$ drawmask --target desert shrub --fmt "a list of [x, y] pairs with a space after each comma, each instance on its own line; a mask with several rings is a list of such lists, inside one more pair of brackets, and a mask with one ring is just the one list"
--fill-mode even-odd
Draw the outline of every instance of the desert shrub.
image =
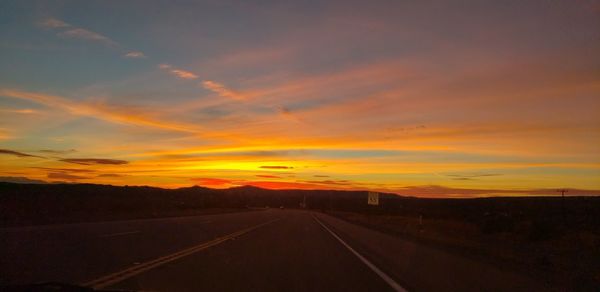
[[560, 231], [556, 222], [546, 219], [536, 219], [532, 222], [529, 234], [529, 239], [533, 241], [537, 241], [548, 240], [556, 237], [560, 235]]
[[515, 227], [515, 220], [510, 216], [504, 213], [486, 213], [481, 225], [481, 229], [482, 233], [487, 234], [502, 232], [512, 232]]

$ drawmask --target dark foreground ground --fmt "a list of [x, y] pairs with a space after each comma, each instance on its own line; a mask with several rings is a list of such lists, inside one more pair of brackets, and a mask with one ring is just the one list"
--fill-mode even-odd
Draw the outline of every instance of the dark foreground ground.
[[[87, 184], [47, 184], [43, 185], [0, 183], [0, 284], [30, 283], [44, 281], [59, 281], [71, 283], [102, 283], [102, 288], [125, 283], [132, 289], [132, 279], [172, 266], [176, 262], [227, 248], [218, 258], [194, 260], [194, 266], [183, 268], [202, 272], [194, 275], [182, 272], [182, 277], [202, 278], [204, 274], [222, 281], [221, 285], [258, 281], [257, 289], [282, 289], [277, 279], [263, 283], [253, 277], [244, 279], [247, 272], [237, 275], [229, 266], [262, 273], [255, 278], [269, 278], [281, 270], [299, 275], [286, 277], [284, 282], [317, 279], [305, 269], [331, 261], [335, 262], [333, 245], [344, 251], [344, 244], [331, 245], [322, 239], [329, 233], [312, 218], [313, 213], [349, 244], [404, 287], [415, 291], [430, 290], [522, 290], [526, 287], [572, 291], [600, 291], [600, 197], [505, 197], [466, 199], [422, 199], [380, 193], [380, 206], [366, 205], [367, 191], [297, 190], [270, 190], [251, 187], [242, 187], [220, 190], [197, 187], [174, 189], [143, 187], [123, 187]], [[294, 284], [291, 289], [344, 289], [345, 286], [305, 286]], [[211, 290], [236, 288], [215, 286], [209, 280], [201, 282]], [[331, 272], [323, 272], [340, 285], [341, 277]], [[247, 229], [275, 219], [282, 219], [252, 230]], [[160, 282], [160, 290], [176, 289]], [[336, 266], [343, 270], [347, 266], [345, 262]], [[210, 274], [224, 268], [222, 275]], [[271, 251], [278, 251], [277, 256], [269, 257]], [[353, 282], [352, 287], [366, 287]], [[158, 281], [158, 275], [147, 281]], [[266, 251], [266, 256], [253, 257]], [[109, 277], [108, 273], [123, 272]], [[506, 271], [502, 275], [492, 271]]]
[[492, 220], [496, 226], [490, 231], [491, 227], [466, 220], [448, 218], [444, 219], [415, 216], [365, 214], [353, 212], [327, 211], [327, 213], [346, 221], [388, 234], [444, 250], [525, 274], [571, 291], [600, 291], [600, 232], [575, 226], [556, 223], [556, 226], [546, 226], [552, 222], [541, 225], [527, 221], [510, 222], [508, 218], [497, 218]]
[[[12, 284], [54, 281], [83, 284], [100, 288], [167, 291], [392, 291], [402, 289], [413, 291], [541, 291], [552, 290], [551, 284], [465, 257], [362, 227], [322, 213], [308, 211], [271, 209], [269, 210], [204, 216], [27, 227], [0, 228], [0, 272], [2, 284]], [[351, 247], [374, 267], [390, 279], [385, 279], [343, 244]], [[208, 247], [203, 246], [220, 238], [224, 240]], [[247, 232], [238, 236], [226, 237], [238, 231]], [[152, 267], [158, 258], [167, 261]], [[105, 277], [112, 274], [117, 281]], [[330, 233], [335, 233], [344, 243]], [[190, 247], [196, 248], [186, 254]]]

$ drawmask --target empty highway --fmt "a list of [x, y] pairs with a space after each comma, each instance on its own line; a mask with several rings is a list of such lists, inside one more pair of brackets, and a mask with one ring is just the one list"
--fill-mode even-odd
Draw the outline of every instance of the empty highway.
[[538, 291], [549, 290], [544, 285], [519, 274], [497, 268], [493, 266], [361, 227], [321, 213], [307, 211], [275, 209], [271, 210], [188, 217], [104, 222], [0, 229], [0, 280], [2, 284], [19, 284], [52, 281], [78, 284], [99, 289], [116, 289], [154, 291], [413, 291]]

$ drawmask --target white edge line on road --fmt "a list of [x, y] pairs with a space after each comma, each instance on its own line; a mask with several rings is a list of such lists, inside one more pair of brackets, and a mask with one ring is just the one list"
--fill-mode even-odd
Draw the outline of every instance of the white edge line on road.
[[171, 262], [198, 252], [221, 243], [240, 236], [265, 225], [281, 220], [281, 218], [279, 218], [249, 227], [227, 235], [216, 238], [207, 242], [204, 242], [186, 249], [139, 264], [133, 266], [122, 270], [81, 284], [81, 285], [95, 289], [101, 289], [115, 284], [139, 274], [165, 264]]
[[356, 251], [336, 234], [331, 230], [324, 224], [313, 214], [311, 214], [315, 221], [317, 222], [336, 239], [356, 256], [366, 265], [386, 282], [390, 286], [396, 291], [401, 292], [409, 292], [401, 286], [389, 276], [382, 271], [368, 260]]
[[130, 231], [115, 233], [110, 234], [106, 234], [99, 236], [101, 238], [112, 237], [126, 235], [140, 233], [139, 229], [134, 231]]

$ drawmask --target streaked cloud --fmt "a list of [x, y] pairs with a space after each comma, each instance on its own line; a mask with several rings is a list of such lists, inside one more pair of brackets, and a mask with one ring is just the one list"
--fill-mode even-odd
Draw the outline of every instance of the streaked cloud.
[[198, 127], [194, 125], [190, 125], [153, 118], [147, 113], [135, 113], [131, 108], [107, 105], [102, 103], [95, 103], [75, 102], [64, 97], [39, 93], [8, 89], [4, 89], [0, 88], [0, 95], [15, 98], [28, 100], [48, 106], [59, 108], [67, 111], [73, 114], [78, 115], [87, 116], [116, 123], [136, 125], [188, 133], [199, 132]]
[[60, 159], [60, 161], [70, 163], [82, 165], [89, 165], [102, 164], [117, 165], [121, 165], [129, 163], [127, 162], [129, 161], [113, 159], [90, 158], [66, 158], [64, 159]]
[[26, 157], [41, 158], [45, 158], [45, 157], [34, 155], [16, 151], [5, 149], [0, 149], [0, 154], [13, 155], [13, 156], [22, 157]]
[[146, 56], [143, 52], [137, 51], [130, 51], [125, 54], [124, 57], [129, 58], [146, 58]]
[[126, 175], [111, 173], [104, 173], [106, 174], [101, 174], [96, 177], [109, 178], [116, 178], [123, 177]]
[[43, 20], [38, 23], [39, 25], [45, 28], [53, 29], [62, 28], [71, 27], [71, 25], [59, 19], [53, 18], [48, 18]]
[[199, 76], [195, 74], [189, 71], [188, 71], [173, 67], [172, 65], [166, 64], [159, 64], [158, 67], [163, 70], [179, 78], [184, 79], [190, 80], [197, 79]]
[[350, 181], [346, 180], [309, 180], [303, 182], [315, 184], [334, 185], [340, 185], [349, 186], [353, 185]]
[[247, 100], [246, 96], [245, 96], [230, 89], [226, 87], [222, 84], [212, 81], [208, 80], [206, 80], [202, 82], [202, 86], [206, 89], [216, 93], [220, 96], [222, 97], [231, 99], [236, 100]]
[[275, 179], [279, 179], [283, 177], [272, 175], [256, 175], [256, 177], [265, 178]]
[[41, 153], [51, 154], [55, 154], [60, 155], [69, 154], [77, 152], [78, 151], [74, 149], [62, 150], [44, 149], [40, 150], [37, 151]]
[[47, 177], [50, 179], [58, 179], [70, 181], [75, 181], [80, 180], [91, 179], [88, 177], [81, 176], [77, 175], [74, 175], [66, 173], [59, 172], [53, 173], [55, 172], [50, 172], [52, 173], [48, 173]]
[[265, 169], [293, 169], [293, 167], [289, 166], [272, 165], [268, 165], [264, 166], [260, 166], [260, 168]]
[[107, 37], [98, 33], [86, 29], [80, 28], [73, 28], [58, 33], [58, 36], [65, 38], [73, 38], [97, 42], [104, 44], [108, 46], [118, 46], [118, 43]]
[[[55, 18], [47, 18], [37, 23], [41, 26], [41, 27], [57, 31], [56, 35], [62, 38], [78, 39], [98, 43], [113, 48], [117, 48], [120, 50], [126, 50], [121, 44], [107, 36], [89, 29], [84, 28], [69, 24], [62, 20]], [[143, 52], [134, 50], [128, 50], [122, 56], [126, 58], [146, 58], [146, 56]]]
[[60, 37], [67, 38], [72, 38], [102, 43], [102, 44], [115, 47], [120, 45], [118, 43], [108, 37], [96, 32], [69, 24], [59, 19], [53, 18], [48, 18], [38, 22], [41, 26], [48, 29], [58, 30], [60, 31], [56, 34]]
[[477, 174], [448, 174], [444, 175], [447, 176], [454, 180], [460, 180], [464, 181], [473, 180], [485, 177], [489, 177], [500, 176], [503, 174], [493, 173], [479, 173]]
[[192, 178], [191, 181], [195, 182], [203, 186], [225, 186], [234, 184], [234, 181], [226, 179], [212, 178]]
[[19, 114], [24, 114], [28, 115], [33, 114], [37, 114], [38, 112], [37, 110], [29, 109], [0, 109], [0, 112], [14, 113]]
[[30, 167], [33, 169], [37, 169], [44, 170], [52, 172], [65, 172], [84, 173], [93, 173], [97, 171], [95, 170], [91, 169], [87, 169], [67, 168], [63, 168], [45, 167]]

